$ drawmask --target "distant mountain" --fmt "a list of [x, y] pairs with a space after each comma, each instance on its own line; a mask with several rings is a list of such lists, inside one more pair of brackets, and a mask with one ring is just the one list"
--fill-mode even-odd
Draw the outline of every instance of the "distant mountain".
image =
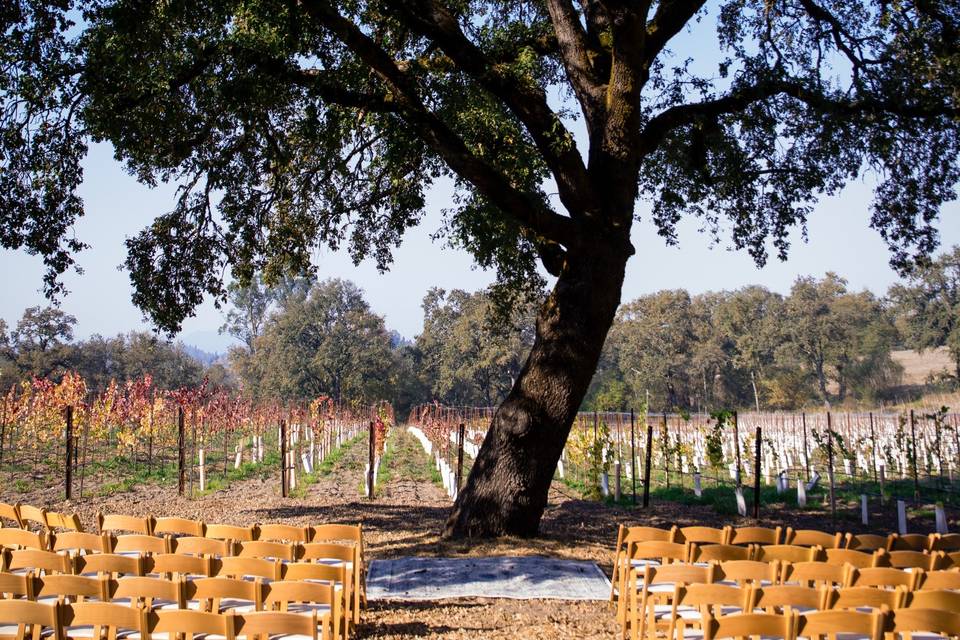
[[409, 346], [414, 344], [413, 341], [408, 339], [401, 334], [395, 330], [391, 330], [389, 334], [390, 336], [391, 347], [395, 349], [405, 346]]
[[205, 366], [210, 366], [223, 358], [223, 354], [217, 353], [211, 353], [203, 350], [195, 346], [180, 342], [181, 345], [186, 353], [193, 358]]
[[192, 345], [196, 348], [209, 353], [224, 354], [228, 351], [230, 347], [241, 344], [238, 340], [227, 334], [222, 334], [215, 330], [203, 330], [193, 331], [178, 336], [178, 339], [185, 344]]

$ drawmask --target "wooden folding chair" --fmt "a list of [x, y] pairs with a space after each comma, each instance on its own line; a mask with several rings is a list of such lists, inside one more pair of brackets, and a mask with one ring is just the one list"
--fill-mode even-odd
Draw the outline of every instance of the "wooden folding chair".
[[35, 581], [35, 577], [32, 571], [28, 571], [23, 574], [16, 574], [5, 572], [0, 572], [0, 599], [12, 599], [23, 598], [31, 600], [35, 599], [34, 591]]
[[[683, 638], [687, 636], [687, 626], [700, 627], [706, 636], [705, 622], [723, 616], [736, 614], [736, 617], [747, 615], [750, 607], [750, 590], [736, 586], [715, 584], [691, 584], [676, 586], [668, 621], [666, 638]], [[650, 636], [641, 635], [645, 638]]]
[[901, 587], [909, 591], [915, 590], [920, 581], [921, 571], [906, 571], [890, 567], [873, 567], [861, 569], [853, 568], [848, 572], [848, 587], [858, 587], [862, 586], [892, 589]]
[[777, 583], [780, 579], [781, 565], [780, 561], [766, 562], [751, 560], [737, 560], [720, 563], [715, 578], [716, 582], [723, 584], [736, 585], [741, 587], [750, 585], [763, 586]]
[[265, 638], [274, 637], [292, 636], [309, 640], [318, 640], [318, 618], [315, 610], [305, 614], [274, 612], [270, 611], [241, 614], [234, 616], [236, 633], [236, 637], [253, 638], [261, 637]]
[[797, 635], [812, 640], [823, 637], [835, 638], [840, 634], [854, 634], [858, 637], [873, 640], [881, 640], [884, 631], [885, 621], [885, 614], [879, 611], [865, 612], [846, 610], [830, 610], [825, 611], [806, 613], [799, 616], [797, 627]]
[[936, 570], [934, 571], [924, 572], [921, 582], [917, 588], [922, 591], [925, 590], [941, 590], [960, 591], [960, 571], [956, 570]]
[[61, 616], [64, 638], [74, 638], [74, 629], [77, 633], [76, 638], [91, 638], [103, 640], [115, 640], [135, 634], [142, 638], [146, 638], [147, 626], [147, 613], [142, 607], [129, 607], [114, 603], [104, 602], [83, 602], [66, 605], [61, 608]]
[[930, 551], [936, 551], [953, 552], [960, 551], [960, 533], [950, 533], [946, 534], [934, 534], [930, 544]]
[[310, 537], [308, 542], [330, 542], [351, 543], [356, 546], [357, 568], [355, 574], [355, 583], [357, 587], [357, 597], [362, 607], [366, 607], [366, 568], [362, 525], [334, 524], [326, 524], [309, 527]]
[[253, 578], [257, 577], [270, 581], [281, 579], [281, 569], [282, 563], [278, 560], [269, 560], [257, 558], [226, 557], [217, 559], [211, 559], [211, 577]]
[[148, 536], [153, 534], [153, 526], [154, 522], [152, 517], [148, 516], [143, 517], [119, 514], [105, 514], [98, 512], [96, 517], [98, 530], [101, 533], [110, 532], [115, 534], [123, 532]]
[[[341, 613], [341, 628], [345, 638], [354, 624], [351, 612], [351, 607], [354, 600], [352, 593], [352, 576], [343, 565], [329, 565], [300, 562], [282, 564], [282, 581], [276, 584], [281, 584], [293, 581], [299, 581], [326, 584], [335, 588], [342, 598], [339, 609]], [[265, 588], [269, 598], [269, 591], [274, 583], [269, 583]]]
[[[256, 540], [258, 541], [240, 542], [237, 557], [246, 557], [270, 559], [278, 559], [284, 561], [294, 561], [298, 559], [298, 554], [303, 554], [303, 549], [292, 543], [288, 543]], [[350, 552], [351, 562], [354, 557], [352, 548]]]
[[675, 525], [668, 529], [661, 529], [653, 527], [639, 526], [629, 527], [619, 524], [611, 584], [610, 600], [613, 601], [617, 596], [618, 587], [624, 586], [626, 572], [629, 568], [626, 564], [625, 547], [630, 542], [658, 541], [663, 542], [675, 542], [678, 534], [678, 529]]
[[198, 520], [194, 520], [176, 517], [160, 517], [155, 520], [152, 531], [156, 535], [161, 535], [168, 534], [172, 536], [180, 536], [203, 537], [204, 533], [204, 523]]
[[932, 571], [944, 568], [946, 555], [942, 552], [925, 552], [906, 550], [896, 550], [887, 552], [884, 556], [889, 563], [889, 566], [900, 569], [920, 569], [924, 571]]
[[206, 524], [204, 534], [205, 537], [214, 539], [225, 540], [231, 540], [235, 542], [242, 542], [253, 541], [255, 538], [255, 528], [251, 526], [250, 527], [221, 524]]
[[0, 548], [13, 550], [20, 549], [48, 550], [49, 546], [49, 541], [46, 532], [35, 532], [23, 529], [4, 528], [0, 528]]
[[279, 581], [265, 586], [265, 596], [264, 605], [265, 609], [300, 614], [314, 612], [323, 630], [322, 638], [334, 640], [341, 636], [341, 620], [343, 613], [341, 606], [343, 595], [339, 588], [331, 584], [321, 584], [303, 581]]
[[888, 543], [888, 536], [883, 536], [872, 534], [855, 534], [847, 533], [844, 548], [871, 553], [878, 550], [886, 550]]
[[143, 559], [143, 575], [154, 575], [168, 579], [183, 578], [187, 580], [191, 579], [211, 576], [213, 572], [212, 558], [204, 556], [192, 556], [176, 554], [154, 554]]
[[[283, 524], [258, 524], [256, 527], [257, 535], [256, 540], [278, 542], [301, 543], [306, 543], [312, 541], [314, 533], [311, 527], [301, 527]], [[348, 527], [350, 530], [354, 527]], [[333, 539], [340, 539], [335, 537]]]
[[12, 504], [0, 502], [0, 525], [2, 525], [2, 520], [10, 520], [16, 528], [22, 528], [23, 526], [19, 511], [19, 503]]
[[817, 530], [807, 529], [795, 530], [789, 527], [787, 527], [784, 544], [806, 547], [811, 547], [818, 546], [824, 549], [834, 549], [843, 547], [844, 536], [841, 532], [830, 533]]
[[648, 626], [652, 630], [656, 630], [657, 614], [662, 613], [664, 607], [670, 609], [676, 586], [697, 583], [713, 583], [717, 565], [701, 566], [678, 563], [659, 566], [649, 565], [630, 569], [625, 587], [629, 593], [629, 597], [621, 597], [620, 601], [622, 608], [618, 607], [618, 620], [625, 631], [630, 630], [632, 637], [645, 637], [644, 629]]
[[61, 530], [73, 532], [83, 532], [84, 528], [77, 514], [73, 513], [51, 512], [46, 512], [47, 528], [50, 530]]
[[811, 562], [819, 560], [823, 550], [818, 547], [804, 547], [784, 544], [782, 545], [769, 545], [756, 547], [754, 554], [754, 559], [763, 562], [768, 562], [775, 560], [794, 563], [803, 562]]
[[888, 624], [886, 630], [897, 635], [902, 638], [909, 637], [913, 633], [924, 632], [956, 638], [960, 636], [960, 613], [953, 611], [948, 611], [936, 609], [905, 608], [890, 612], [887, 616]]
[[753, 612], [758, 608], [767, 613], [779, 613], [783, 611], [792, 610], [799, 612], [813, 611], [823, 609], [830, 590], [826, 587], [811, 587], [796, 585], [772, 585], [764, 587], [751, 587], [749, 601], [748, 611]]
[[931, 543], [931, 535], [921, 534], [902, 534], [893, 533], [888, 536], [887, 543], [887, 551], [924, 551], [929, 550]]
[[66, 603], [73, 602], [82, 602], [89, 598], [101, 601], [109, 601], [110, 597], [107, 579], [102, 577], [91, 577], [62, 574], [35, 577], [33, 591], [37, 601]]
[[960, 593], [954, 591], [944, 590], [920, 590], [905, 595], [905, 602], [901, 604], [901, 607], [920, 609], [935, 609], [960, 613]]
[[[15, 629], [11, 635], [19, 639], [29, 637], [33, 640], [49, 639], [58, 640], [63, 639], [60, 621], [60, 610], [58, 604], [47, 604], [27, 600], [11, 599], [0, 600], [0, 630], [5, 636]], [[44, 629], [50, 630], [44, 634]]]
[[358, 557], [358, 547], [351, 545], [324, 543], [308, 543], [301, 546], [299, 560], [303, 562], [312, 562], [324, 564], [342, 564], [351, 577], [349, 583], [351, 594], [353, 598], [350, 609], [353, 615], [353, 623], [359, 623], [361, 600], [360, 594], [361, 584], [361, 575]]
[[216, 613], [188, 610], [165, 609], [149, 611], [147, 615], [148, 635], [166, 634], [170, 638], [182, 638], [186, 640], [193, 640], [198, 637], [217, 638], [232, 640], [236, 637], [234, 633], [235, 624], [234, 615], [229, 613], [224, 615]]
[[173, 553], [184, 555], [193, 555], [197, 556], [204, 555], [212, 557], [225, 557], [232, 556], [234, 551], [232, 542], [228, 540], [219, 540], [210, 538], [190, 536], [171, 538], [171, 547]]
[[62, 533], [52, 534], [49, 539], [53, 551], [60, 552], [76, 551], [78, 555], [96, 553], [112, 553], [113, 541], [109, 534], [99, 534], [71, 531]]
[[777, 528], [754, 527], [741, 527], [732, 529], [730, 535], [728, 542], [729, 544], [740, 545], [752, 544], [753, 545], [778, 545], [782, 543], [782, 528], [778, 526]]
[[791, 584], [808, 587], [821, 587], [838, 588], [848, 583], [848, 575], [850, 568], [846, 565], [821, 562], [801, 562], [799, 563], [783, 563], [779, 583], [784, 585]]
[[149, 609], [181, 609], [185, 607], [185, 582], [182, 578], [171, 580], [153, 577], [138, 577], [131, 576], [109, 581], [109, 585], [111, 601], [129, 606], [143, 606]]
[[679, 529], [676, 538], [673, 542], [688, 543], [702, 545], [724, 545], [728, 544], [732, 528], [728, 526], [720, 528], [701, 526], [687, 526]]
[[37, 574], [68, 574], [73, 573], [73, 564], [70, 556], [48, 551], [43, 551], [32, 549], [21, 549], [6, 552], [6, 570], [12, 572], [22, 572], [30, 569]]
[[752, 637], [779, 638], [786, 640], [794, 640], [797, 634], [796, 629], [798, 622], [797, 614], [793, 612], [781, 614], [749, 613], [718, 617], [708, 616], [703, 620], [704, 640], [714, 640], [722, 638], [748, 638]]
[[121, 555], [138, 554], [161, 554], [170, 553], [171, 542], [169, 538], [165, 537], [161, 537], [145, 534], [123, 534], [115, 537], [113, 552]]
[[25, 505], [21, 504], [19, 507], [19, 514], [22, 527], [26, 528], [31, 525], [37, 525], [40, 530], [47, 531], [48, 529], [46, 509], [41, 507], [36, 507], [32, 505]]
[[868, 586], [862, 587], [848, 587], [830, 591], [824, 608], [833, 609], [846, 609], [855, 610], [867, 608], [878, 610], [898, 608], [904, 604], [908, 592], [901, 586], [894, 589], [885, 589]]
[[108, 553], [102, 554], [97, 553], [74, 557], [74, 573], [78, 575], [103, 575], [114, 579], [124, 576], [140, 576], [144, 575], [143, 563], [145, 559], [139, 555], [133, 556]]
[[263, 610], [264, 596], [264, 586], [261, 579], [246, 580], [237, 578], [212, 577], [196, 579], [186, 582], [185, 587], [185, 598], [186, 602], [196, 601], [199, 606], [199, 610], [223, 613], [227, 611], [233, 611], [237, 613], [245, 613]]
[[689, 562], [702, 564], [712, 562], [716, 563], [740, 560], [751, 560], [753, 553], [753, 547], [746, 547], [723, 544], [710, 544], [700, 545], [692, 542], [689, 546]]
[[828, 564], [841, 565], [849, 564], [857, 568], [865, 568], [883, 565], [886, 552], [882, 550], [877, 552], [871, 553], [850, 549], [842, 549], [832, 548], [823, 550], [823, 562]]

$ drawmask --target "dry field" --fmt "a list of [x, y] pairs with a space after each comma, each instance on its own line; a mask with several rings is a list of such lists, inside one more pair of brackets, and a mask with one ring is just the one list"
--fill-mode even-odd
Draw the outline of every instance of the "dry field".
[[955, 366], [945, 346], [934, 349], [926, 350], [921, 353], [911, 350], [900, 350], [891, 352], [892, 359], [904, 367], [903, 383], [909, 385], [925, 384], [929, 376], [937, 374], [945, 370], [949, 372], [953, 371]]

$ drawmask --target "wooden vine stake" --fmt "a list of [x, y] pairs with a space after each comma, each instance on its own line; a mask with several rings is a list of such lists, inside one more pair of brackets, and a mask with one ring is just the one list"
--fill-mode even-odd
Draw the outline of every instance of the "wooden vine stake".
[[760, 515], [760, 487], [761, 465], [761, 453], [762, 431], [760, 426], [756, 426], [755, 447], [754, 485], [754, 494], [753, 515], [754, 519], [759, 519]]
[[178, 437], [178, 495], [183, 496], [185, 489], [185, 432], [185, 419], [183, 407], [179, 405], [178, 410]]
[[368, 466], [367, 473], [367, 492], [368, 498], [372, 500], [374, 497], [374, 472], [376, 449], [375, 436], [375, 426], [373, 421], [369, 421], [369, 428]]
[[652, 450], [652, 436], [653, 430], [652, 425], [647, 424], [647, 445], [645, 455], [644, 480], [643, 483], [643, 507], [647, 508], [649, 505], [650, 479], [651, 454]]
[[635, 424], [635, 418], [633, 409], [631, 409], [630, 414], [631, 446], [631, 461], [630, 466], [632, 486], [632, 501], [635, 506], [637, 502], [636, 479], [636, 470], [637, 466], [636, 449]]
[[827, 444], [828, 464], [829, 486], [829, 496], [831, 511], [831, 518], [834, 522], [836, 518], [835, 486], [833, 454], [833, 434], [831, 416], [830, 412], [827, 412]]
[[287, 428], [286, 421], [281, 418], [279, 431], [280, 439], [280, 454], [281, 476], [281, 494], [284, 498], [288, 497], [287, 459]]
[[458, 429], [458, 451], [456, 477], [456, 488], [458, 493], [462, 483], [464, 449], [465, 429], [465, 425], [461, 422]]
[[920, 489], [918, 476], [917, 459], [917, 443], [915, 427], [915, 417], [914, 410], [911, 408], [909, 416], [911, 430], [912, 452], [912, 470], [914, 485], [914, 499], [920, 499]]
[[65, 445], [66, 452], [65, 481], [65, 496], [66, 500], [70, 500], [72, 496], [72, 479], [73, 447], [74, 443], [73, 434], [73, 406], [69, 404], [66, 408]]

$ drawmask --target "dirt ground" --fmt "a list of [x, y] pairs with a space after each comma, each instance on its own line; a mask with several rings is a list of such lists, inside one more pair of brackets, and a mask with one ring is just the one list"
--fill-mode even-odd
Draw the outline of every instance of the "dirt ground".
[[[532, 539], [505, 538], [492, 541], [445, 542], [439, 536], [451, 503], [444, 491], [430, 479], [429, 461], [412, 436], [400, 431], [393, 438], [393, 451], [381, 475], [387, 479], [372, 502], [361, 497], [360, 490], [366, 452], [366, 441], [360, 440], [347, 450], [329, 475], [319, 477], [301, 497], [284, 499], [279, 496], [279, 473], [234, 482], [230, 487], [192, 500], [176, 496], [176, 486], [141, 485], [123, 494], [62, 502], [49, 490], [17, 495], [10, 486], [0, 487], [0, 499], [78, 513], [87, 529], [94, 529], [96, 512], [195, 518], [210, 522], [245, 524], [279, 522], [302, 525], [335, 522], [363, 524], [368, 559], [407, 556], [502, 555], [542, 555], [595, 561], [610, 576], [618, 523], [655, 525], [728, 524], [732, 519], [715, 514], [710, 508], [666, 503], [653, 504], [649, 510], [626, 509], [581, 499], [559, 482], [553, 486], [539, 537]], [[578, 637], [587, 639], [614, 637], [617, 631], [611, 604], [604, 602], [523, 601], [475, 598], [431, 603], [371, 603], [357, 632], [360, 638], [408, 639], [413, 638], [473, 639]], [[766, 513], [763, 525], [779, 524], [805, 528], [829, 528], [829, 514], [803, 512]], [[887, 513], [878, 522], [879, 530], [888, 531], [895, 517]], [[861, 527], [837, 525], [850, 531]], [[740, 519], [735, 523], [741, 526], [751, 521]]]

